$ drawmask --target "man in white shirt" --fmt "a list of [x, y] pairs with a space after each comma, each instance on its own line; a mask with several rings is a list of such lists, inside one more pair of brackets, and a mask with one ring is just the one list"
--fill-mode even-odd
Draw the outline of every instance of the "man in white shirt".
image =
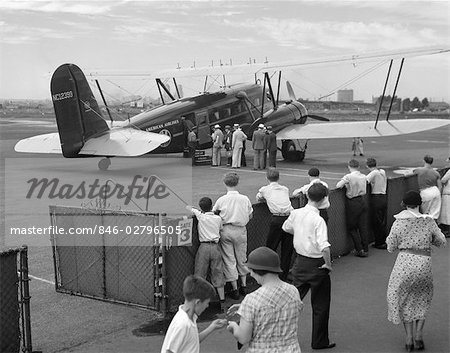
[[213, 142], [212, 153], [212, 166], [220, 166], [221, 164], [221, 151], [223, 144], [224, 136], [220, 128], [220, 125], [216, 124], [214, 127], [214, 131], [211, 137], [212, 137]]
[[375, 241], [372, 247], [379, 249], [386, 249], [387, 247], [385, 242], [387, 234], [386, 232], [387, 210], [387, 199], [386, 195], [387, 183], [387, 179], [385, 171], [377, 168], [377, 161], [373, 158], [367, 158], [366, 165], [370, 172], [366, 177], [367, 181], [371, 186], [371, 192], [369, 201], [371, 212], [370, 217]]
[[239, 125], [240, 124], [234, 124], [235, 131], [234, 132], [232, 136], [232, 149], [233, 153], [232, 158], [232, 168], [240, 168], [241, 164], [242, 155], [242, 151], [244, 146], [244, 142], [247, 138], [247, 136], [241, 129]]
[[305, 297], [310, 288], [311, 290], [311, 303], [313, 310], [313, 319], [312, 340], [311, 345], [313, 349], [320, 349], [333, 348], [336, 344], [329, 341], [328, 328], [331, 292], [331, 282], [329, 273], [332, 269], [331, 262], [330, 243], [328, 242], [327, 227], [325, 221], [319, 214], [318, 206], [323, 200], [327, 194], [327, 190], [325, 186], [320, 183], [315, 183], [308, 189], [308, 203], [305, 207], [293, 210], [290, 215], [283, 225], [283, 230], [294, 235], [293, 245], [297, 254], [295, 263], [292, 270], [293, 279], [293, 283], [299, 291], [301, 299]]
[[247, 259], [247, 231], [246, 226], [253, 214], [252, 206], [248, 197], [239, 193], [236, 187], [239, 182], [239, 176], [233, 172], [225, 174], [223, 181], [227, 189], [227, 194], [222, 196], [218, 199], [213, 207], [213, 212], [219, 215], [222, 219], [223, 223], [223, 227], [221, 231], [219, 243], [223, 261], [225, 282], [231, 282], [233, 290], [231, 297], [236, 300], [239, 299], [238, 285], [237, 280], [240, 279], [241, 283], [240, 291], [242, 295], [246, 295], [246, 277], [249, 272], [248, 268], [244, 264]]
[[366, 176], [359, 171], [360, 166], [358, 160], [353, 159], [348, 162], [348, 168], [350, 172], [343, 177], [336, 185], [337, 188], [346, 188], [346, 217], [347, 229], [352, 239], [356, 251], [355, 255], [362, 258], [368, 256], [368, 228], [366, 222], [366, 218], [367, 208], [363, 197], [366, 193], [367, 183]]
[[280, 274], [280, 278], [285, 281], [289, 272], [293, 251], [292, 235], [285, 232], [282, 228], [283, 223], [288, 217], [293, 209], [289, 196], [289, 189], [285, 186], [279, 184], [279, 171], [273, 168], [269, 168], [266, 174], [269, 184], [260, 188], [256, 196], [256, 200], [259, 202], [266, 202], [269, 209], [272, 215], [269, 230], [266, 241], [266, 246], [272, 250], [276, 251], [281, 241], [281, 269], [284, 271]]
[[[301, 194], [304, 194], [306, 197], [310, 186], [316, 183], [320, 183], [325, 186], [328, 191], [328, 184], [323, 181], [319, 179], [320, 172], [318, 168], [313, 167], [309, 169], [308, 174], [310, 183], [305, 185], [300, 188], [293, 191], [292, 197], [300, 197]], [[327, 225], [328, 222], [328, 215], [327, 210], [330, 206], [329, 200], [327, 195], [318, 207], [321, 216], [325, 221]]]

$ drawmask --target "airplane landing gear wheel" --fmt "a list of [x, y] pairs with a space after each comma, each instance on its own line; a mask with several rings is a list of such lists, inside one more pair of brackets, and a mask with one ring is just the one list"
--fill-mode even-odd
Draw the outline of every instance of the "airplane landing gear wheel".
[[109, 167], [111, 164], [110, 158], [104, 158], [100, 160], [98, 164], [98, 168], [103, 171], [106, 171]]
[[305, 156], [305, 150], [297, 150], [297, 148], [293, 140], [286, 140], [282, 142], [282, 148], [281, 150], [283, 158], [288, 161], [293, 162], [302, 162]]

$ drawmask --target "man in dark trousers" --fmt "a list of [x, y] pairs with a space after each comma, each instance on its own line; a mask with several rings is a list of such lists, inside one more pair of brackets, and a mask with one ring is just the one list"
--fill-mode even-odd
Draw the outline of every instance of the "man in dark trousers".
[[255, 170], [260, 169], [264, 169], [264, 158], [265, 142], [264, 144], [265, 136], [264, 126], [263, 124], [259, 124], [258, 129], [253, 132], [252, 139], [252, 147], [254, 151], [253, 169]]
[[267, 126], [266, 142], [266, 146], [269, 156], [269, 167], [276, 167], [277, 149], [277, 144], [276, 135], [272, 130], [272, 126]]
[[375, 241], [372, 247], [379, 249], [386, 249], [387, 247], [385, 240], [387, 236], [386, 230], [387, 214], [387, 198], [386, 194], [387, 184], [387, 179], [385, 171], [382, 169], [377, 168], [377, 161], [373, 158], [367, 158], [366, 165], [370, 172], [366, 177], [367, 181], [371, 186], [371, 192], [369, 200], [370, 208], [370, 215]]
[[311, 348], [316, 349], [325, 349], [335, 347], [335, 343], [330, 343], [329, 339], [328, 328], [331, 293], [331, 282], [329, 273], [332, 269], [331, 264], [330, 243], [328, 242], [327, 227], [325, 221], [319, 214], [318, 206], [327, 195], [327, 189], [322, 183], [316, 183], [311, 185], [307, 192], [308, 204], [304, 207], [293, 210], [288, 218], [284, 223], [282, 227], [283, 230], [294, 235], [293, 242], [295, 250], [297, 255], [295, 263], [292, 269], [293, 283], [297, 288], [302, 300], [311, 288], [311, 302], [313, 313], [313, 322]]
[[337, 183], [336, 188], [346, 188], [346, 215], [347, 229], [352, 239], [356, 251], [355, 255], [359, 257], [364, 258], [368, 256], [368, 229], [366, 221], [367, 215], [367, 208], [363, 198], [366, 193], [367, 187], [367, 183], [366, 176], [359, 171], [360, 166], [358, 160], [353, 159], [348, 162], [348, 168], [350, 172], [347, 174]]
[[282, 228], [283, 223], [288, 217], [293, 209], [289, 196], [289, 189], [285, 186], [279, 184], [279, 171], [273, 168], [269, 168], [267, 171], [267, 178], [269, 184], [260, 188], [256, 196], [257, 201], [266, 203], [272, 215], [268, 235], [267, 234], [266, 246], [275, 251], [276, 251], [281, 241], [281, 268], [283, 272], [280, 276], [282, 280], [286, 281], [290, 268], [293, 251], [292, 235], [285, 232]]

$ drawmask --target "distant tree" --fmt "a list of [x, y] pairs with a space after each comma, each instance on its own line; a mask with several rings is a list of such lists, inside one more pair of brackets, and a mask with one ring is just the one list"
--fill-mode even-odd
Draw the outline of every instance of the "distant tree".
[[420, 103], [422, 103], [422, 107], [425, 108], [429, 106], [429, 103], [427, 98], [425, 98], [427, 97], [423, 98], [422, 102]]
[[410, 111], [411, 109], [411, 100], [409, 98], [405, 98], [407, 99], [404, 99], [402, 103], [403, 105], [403, 111]]
[[421, 107], [421, 103], [418, 97], [414, 97], [413, 101], [411, 103], [411, 108], [413, 109], [417, 109], [415, 108], [420, 109]]

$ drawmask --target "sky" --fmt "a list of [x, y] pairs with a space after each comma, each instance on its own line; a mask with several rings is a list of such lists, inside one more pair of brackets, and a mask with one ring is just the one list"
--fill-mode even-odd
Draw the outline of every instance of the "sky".
[[[70, 62], [76, 64], [85, 72], [127, 72], [150, 73], [179, 66], [184, 68], [224, 64], [244, 64], [250, 60], [257, 62], [314, 61], [320, 58], [349, 56], [360, 53], [394, 51], [410, 48], [437, 47], [450, 48], [450, 1], [444, 1], [172, 1], [130, 1], [126, 0], [82, 1], [40, 1], [0, 0], [0, 99], [50, 99], [50, 76], [59, 65]], [[298, 98], [315, 99], [328, 95], [325, 99], [336, 100], [336, 89], [354, 89], [354, 99], [369, 101], [382, 93], [390, 61], [384, 58], [382, 62], [361, 63], [357, 61], [323, 66], [311, 65], [284, 71], [283, 78], [291, 82]], [[406, 58], [396, 94], [397, 96], [450, 102], [450, 53]], [[106, 95], [112, 98], [120, 95], [135, 94], [157, 96], [156, 85], [147, 78], [106, 78], [99, 78]], [[182, 83], [185, 93], [190, 94], [203, 90], [204, 77]], [[393, 94], [399, 63], [396, 59], [386, 93]], [[228, 84], [235, 80], [255, 80], [250, 71], [248, 77], [226, 78]]]

